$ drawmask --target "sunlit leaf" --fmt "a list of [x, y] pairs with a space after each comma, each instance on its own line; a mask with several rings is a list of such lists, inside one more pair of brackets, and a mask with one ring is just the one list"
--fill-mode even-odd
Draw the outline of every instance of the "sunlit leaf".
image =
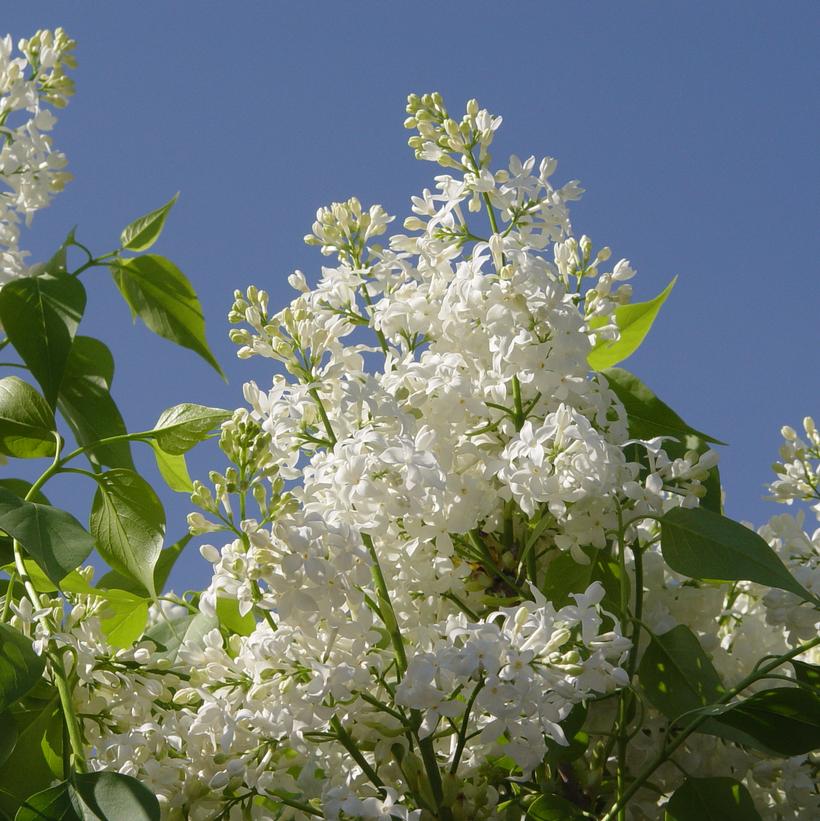
[[120, 242], [123, 249], [138, 252], [146, 250], [154, 244], [160, 235], [169, 212], [178, 199], [179, 193], [177, 193], [164, 205], [132, 221], [121, 233]]
[[[76, 336], [71, 350], [59, 394], [58, 407], [66, 419], [80, 445], [89, 446], [103, 439], [126, 434], [126, 427], [119, 410], [110, 393], [111, 379], [113, 375], [113, 359], [109, 350], [101, 341], [90, 337]], [[89, 452], [98, 464], [133, 469], [133, 463], [129, 441], [122, 441], [93, 446]]]
[[119, 289], [135, 316], [139, 317], [149, 329], [161, 337], [194, 351], [209, 363], [220, 375], [225, 376], [206, 342], [204, 317], [200, 303], [189, 281], [173, 263], [161, 256], [149, 254], [127, 260], [121, 260], [112, 266], [112, 274]]
[[53, 412], [46, 401], [35, 389], [18, 377], [9, 376], [0, 379], [0, 453], [20, 458], [32, 458], [50, 456], [54, 454], [56, 445], [54, 433], [56, 426]]
[[188, 403], [184, 403], [170, 408], [162, 412], [152, 431], [152, 435], [161, 449], [170, 454], [183, 454], [200, 442], [206, 439], [210, 433], [224, 421], [231, 417], [231, 413], [225, 410]]
[[193, 484], [188, 471], [184, 454], [170, 454], [160, 448], [156, 442], [152, 442], [152, 447], [159, 472], [170, 489], [179, 492], [190, 494], [193, 490]]
[[44, 396], [51, 407], [55, 407], [59, 390], [76, 330], [85, 309], [86, 299], [85, 289], [80, 281], [74, 277], [46, 275], [14, 279], [4, 285], [0, 291], [0, 320], [9, 339], [43, 389]]
[[92, 506], [90, 528], [102, 556], [116, 570], [138, 581], [151, 595], [155, 595], [153, 572], [162, 547], [165, 529], [165, 515], [161, 502], [149, 484], [136, 473], [125, 469], [116, 469], [95, 475], [98, 485]]
[[0, 488], [0, 528], [19, 542], [53, 582], [58, 582], [69, 572], [80, 565], [88, 557], [94, 546], [94, 539], [71, 514], [56, 507], [26, 501]]
[[[590, 367], [595, 370], [601, 370], [615, 366], [636, 351], [648, 333], [656, 317], [675, 284], [678, 277], [674, 277], [663, 291], [652, 300], [620, 306], [615, 310], [615, 320], [620, 332], [619, 340], [600, 340], [588, 355], [587, 360]], [[602, 319], [600, 321], [591, 323], [593, 329], [604, 324], [606, 320]]]

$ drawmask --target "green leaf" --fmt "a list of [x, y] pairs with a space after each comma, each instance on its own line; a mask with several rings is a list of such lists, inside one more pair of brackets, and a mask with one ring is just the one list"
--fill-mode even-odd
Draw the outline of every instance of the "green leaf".
[[[107, 591], [106, 603], [100, 614], [100, 626], [108, 641], [112, 646], [118, 649], [125, 649], [131, 647], [143, 634], [148, 619], [149, 601], [141, 596], [118, 590], [116, 591]], [[121, 594], [115, 597], [112, 593]]]
[[122, 249], [138, 252], [146, 250], [153, 245], [162, 232], [167, 215], [178, 199], [179, 191], [166, 204], [132, 221], [121, 233], [120, 241]]
[[68, 234], [64, 241], [50, 259], [43, 263], [38, 263], [32, 266], [30, 270], [30, 275], [39, 277], [45, 275], [49, 275], [55, 277], [65, 276], [67, 273], [67, 251], [69, 247], [75, 243], [75, 239], [76, 225]]
[[628, 417], [629, 431], [631, 437], [647, 440], [659, 436], [674, 436], [684, 444], [691, 435], [705, 442], [724, 445], [725, 443], [691, 427], [670, 407], [661, 400], [643, 383], [633, 374], [623, 368], [609, 368], [602, 371], [609, 386], [624, 406]]
[[229, 411], [188, 403], [183, 403], [163, 411], [151, 432], [160, 448], [169, 454], [175, 455], [184, 453], [200, 442], [206, 439], [213, 430], [232, 415]]
[[4, 764], [12, 754], [16, 745], [18, 734], [17, 723], [13, 714], [9, 710], [0, 714], [0, 767]]
[[163, 590], [170, 574], [176, 562], [189, 542], [191, 541], [192, 537], [191, 533], [186, 533], [181, 539], [163, 550], [155, 567], [154, 578], [155, 584], [158, 591]]
[[701, 778], [688, 777], [682, 786], [677, 789], [666, 806], [664, 821], [760, 821], [760, 817], [745, 785], [729, 777]]
[[[615, 320], [620, 332], [620, 337], [617, 341], [599, 340], [587, 357], [588, 365], [595, 370], [601, 370], [614, 366], [628, 357], [637, 350], [649, 331], [659, 311], [675, 284], [678, 277], [674, 277], [663, 291], [650, 301], [619, 306], [615, 311]], [[606, 324], [606, 320], [602, 318], [589, 324], [593, 330]]]
[[11, 342], [42, 388], [47, 401], [52, 408], [56, 406], [57, 397], [73, 340], [86, 304], [86, 294], [82, 283], [74, 277], [45, 275], [15, 279], [0, 288], [0, 320]]
[[645, 651], [638, 669], [640, 683], [650, 703], [670, 719], [674, 719], [685, 713], [717, 701], [725, 692], [720, 677], [694, 634], [685, 625], [679, 625], [664, 634], [653, 636]]
[[[676, 438], [664, 440], [663, 448], [672, 459], [682, 458], [689, 449], [702, 454], [709, 449], [709, 443], [726, 444], [689, 426], [680, 416], [661, 400], [633, 374], [621, 368], [610, 368], [603, 371], [609, 386], [624, 406], [626, 412], [630, 438], [648, 440], [658, 436]], [[703, 483], [707, 491], [700, 504], [717, 513], [722, 512], [722, 503], [719, 471], [716, 465], [710, 470], [707, 478]], [[647, 464], [645, 452], [638, 448], [637, 460]]]
[[[14, 478], [8, 478], [6, 479], [0, 479], [0, 488], [9, 491], [14, 495], [22, 499], [28, 494], [31, 488], [31, 483], [25, 480]], [[13, 541], [11, 537], [0, 533], [0, 565], [6, 564], [14, 562], [13, 550]], [[48, 500], [42, 492], [37, 490], [31, 500], [43, 504], [50, 504]]]
[[159, 472], [170, 489], [175, 491], [189, 494], [193, 492], [193, 484], [188, 471], [184, 454], [170, 454], [160, 448], [157, 442], [152, 442], [152, 447]]
[[31, 640], [8, 624], [0, 623], [0, 712], [4, 711], [27, 693], [42, 677], [45, 667], [45, 660], [34, 652]]
[[598, 558], [598, 550], [592, 552], [591, 561], [585, 565], [578, 562], [567, 552], [561, 552], [548, 564], [542, 590], [547, 599], [553, 603], [557, 609], [573, 602], [570, 597], [572, 593], [583, 593], [589, 586], [593, 580]]
[[201, 305], [189, 281], [173, 263], [161, 256], [150, 254], [118, 262], [112, 269], [114, 279], [121, 293], [131, 309], [134, 316], [139, 316], [150, 330], [168, 340], [194, 351], [204, 359], [224, 378], [224, 374], [209, 348], [205, 336], [205, 325]]
[[788, 756], [801, 755], [820, 749], [820, 693], [797, 687], [779, 687], [758, 692], [748, 698], [730, 705], [727, 709], [702, 725], [701, 730], [744, 745], [756, 747], [766, 752]]
[[41, 395], [27, 383], [15, 376], [0, 378], [0, 452], [10, 456], [21, 458], [31, 458], [51, 456], [55, 453], [56, 444], [54, 433], [56, 426], [53, 412]]
[[181, 612], [180, 614], [159, 621], [146, 632], [144, 638], [152, 641], [159, 645], [161, 649], [157, 656], [166, 659], [173, 665], [178, 661], [179, 651], [185, 643], [200, 644], [204, 636], [212, 630], [218, 627], [218, 622], [216, 618], [202, 613]]
[[113, 821], [117, 819], [132, 821], [159, 821], [160, 817], [159, 803], [154, 795], [134, 777], [115, 772], [104, 771], [90, 773], [76, 774], [73, 779], [73, 789], [84, 805], [94, 815], [84, 817], [104, 821]]
[[25, 501], [0, 488], [0, 528], [23, 545], [27, 552], [54, 583], [58, 582], [69, 572], [80, 565], [88, 557], [94, 546], [94, 540], [73, 516], [67, 512], [51, 506]]
[[27, 798], [14, 817], [14, 821], [85, 821], [77, 815], [72, 805], [69, 782], [62, 782], [54, 786], [41, 791]]
[[[9, 478], [0, 479], [0, 489], [4, 489], [15, 495], [22, 499], [26, 497], [30, 491], [32, 486], [31, 483], [26, 480], [11, 477]], [[38, 489], [33, 495], [30, 501], [42, 504], [49, 505], [50, 503], [48, 499], [42, 491]]]
[[529, 807], [526, 814], [526, 819], [533, 821], [580, 821], [584, 817], [577, 806], [561, 796], [544, 794], [539, 796]]
[[63, 716], [58, 696], [44, 702], [34, 702], [26, 709], [14, 712], [18, 730], [18, 737], [14, 753], [0, 768], [0, 811], [13, 814], [28, 797], [48, 787], [56, 777], [62, 777], [63, 761]]
[[[87, 447], [102, 439], [126, 434], [127, 430], [120, 412], [109, 391], [113, 374], [113, 358], [108, 348], [100, 341], [90, 337], [76, 336], [66, 367], [58, 401], [59, 407], [80, 445]], [[87, 451], [98, 464], [133, 469], [133, 463], [129, 441], [123, 441], [94, 446]]]
[[102, 556], [114, 569], [140, 583], [151, 595], [155, 596], [153, 572], [162, 547], [165, 529], [165, 515], [161, 502], [147, 482], [134, 472], [126, 469], [116, 469], [94, 476], [99, 485], [93, 501], [90, 522], [90, 528]]
[[216, 613], [220, 626], [226, 629], [229, 633], [245, 636], [250, 635], [254, 630], [256, 626], [256, 622], [251, 612], [246, 613], [244, 616], [240, 615], [238, 603], [234, 598], [217, 597], [216, 608]]
[[681, 574], [700, 579], [733, 581], [746, 580], [789, 591], [808, 601], [815, 601], [814, 597], [797, 582], [776, 554], [757, 533], [730, 519], [703, 508], [674, 508], [661, 517], [661, 544], [663, 556], [670, 568]]
[[[154, 579], [155, 587], [158, 593], [162, 591], [166, 583], [172, 569], [185, 547], [192, 538], [191, 534], [185, 534], [180, 540], [161, 551], [154, 570]], [[97, 588], [123, 590], [140, 596], [145, 592], [143, 586], [130, 578], [115, 571], [111, 571], [103, 575], [97, 583]]]
[[795, 677], [798, 682], [810, 687], [816, 688], [816, 692], [820, 692], [820, 666], [811, 664], [794, 659], [790, 661], [795, 673]]

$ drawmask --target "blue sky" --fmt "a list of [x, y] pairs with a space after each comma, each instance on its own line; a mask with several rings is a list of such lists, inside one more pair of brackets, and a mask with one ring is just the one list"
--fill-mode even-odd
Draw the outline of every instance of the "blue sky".
[[[230, 377], [227, 386], [196, 357], [133, 327], [107, 274], [100, 269], [85, 279], [90, 297], [84, 332], [107, 340], [119, 365], [114, 390], [132, 430], [148, 428], [163, 409], [184, 400], [233, 408], [241, 403], [244, 380], [270, 381], [270, 363], [236, 361], [225, 318], [234, 290], [253, 283], [270, 290], [274, 305], [291, 299], [286, 277], [295, 268], [316, 273], [324, 258], [301, 243], [318, 206], [353, 195], [404, 217], [410, 195], [429, 185], [436, 168], [413, 160], [402, 124], [407, 93], [439, 89], [454, 112], [471, 96], [505, 119], [494, 153], [558, 157], [557, 180], [580, 179], [588, 193], [573, 211], [575, 230], [629, 258], [638, 271], [634, 299], [651, 298], [677, 273], [678, 283], [645, 347], [625, 363], [691, 424], [731, 444], [720, 454], [729, 515], [761, 523], [777, 508], [761, 500], [784, 422], [798, 427], [805, 413], [818, 414], [818, 284], [816, 255], [820, 209], [819, 5], [814, 2], [433, 3], [159, 2], [31, 2], [4, 7], [0, 28], [18, 38], [60, 24], [78, 41], [77, 96], [62, 114], [54, 137], [76, 178], [50, 209], [38, 215], [24, 242], [36, 258], [48, 256], [75, 223], [81, 240], [98, 252], [109, 251], [126, 222], [182, 191], [157, 251], [173, 259], [191, 279], [204, 305], [212, 347]], [[193, 554], [172, 577], [177, 589], [205, 584], [208, 567]], [[184, 496], [166, 493], [170, 535], [182, 534], [190, 504]], [[73, 478], [51, 496], [83, 517], [89, 503]], [[206, 447], [191, 458], [193, 476], [222, 465]]]

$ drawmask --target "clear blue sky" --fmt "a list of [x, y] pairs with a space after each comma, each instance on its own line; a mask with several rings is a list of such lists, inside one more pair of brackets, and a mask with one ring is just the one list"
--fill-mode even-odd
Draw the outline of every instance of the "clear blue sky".
[[[0, 28], [18, 37], [61, 24], [78, 42], [77, 95], [60, 119], [54, 141], [68, 156], [75, 180], [50, 209], [38, 215], [25, 242], [37, 258], [47, 256], [75, 223], [81, 240], [99, 252], [113, 249], [121, 227], [133, 218], [182, 191], [158, 250], [186, 271], [203, 301], [212, 345], [230, 378], [227, 386], [196, 357], [135, 328], [104, 270], [85, 280], [91, 296], [84, 331], [108, 342], [119, 364], [114, 389], [132, 430], [148, 427], [164, 408], [184, 400], [233, 408], [242, 403], [242, 382], [270, 380], [268, 363], [239, 362], [227, 337], [226, 315], [234, 288], [253, 283], [270, 290], [275, 305], [291, 298], [285, 277], [296, 267], [316, 272], [324, 258], [301, 243], [318, 206], [353, 195], [404, 216], [409, 196], [428, 184], [436, 168], [413, 160], [402, 125], [407, 92], [439, 89], [455, 112], [472, 96], [505, 119], [495, 153], [558, 157], [558, 179], [579, 178], [588, 192], [574, 210], [574, 226], [636, 266], [635, 299], [651, 298], [677, 273], [681, 277], [645, 348], [625, 363], [692, 424], [732, 444], [721, 451], [728, 514], [760, 523], [776, 509], [761, 499], [783, 422], [798, 426], [805, 413], [818, 414], [818, 219], [820, 215], [820, 5], [816, 2], [452, 2], [287, 2], [48, 2], [5, 3]], [[206, 583], [206, 565], [194, 554], [174, 575], [176, 589]], [[88, 504], [73, 479], [52, 495], [83, 517]], [[183, 532], [187, 498], [167, 493], [170, 535]], [[195, 477], [221, 464], [206, 450], [190, 460]]]

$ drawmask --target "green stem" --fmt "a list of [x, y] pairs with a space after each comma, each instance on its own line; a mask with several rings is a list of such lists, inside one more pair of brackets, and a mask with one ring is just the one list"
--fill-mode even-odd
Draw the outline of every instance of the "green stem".
[[[374, 329], [381, 348], [384, 354], [388, 354], [389, 350], [386, 338], [380, 329]], [[372, 304], [373, 304], [366, 285], [362, 282], [362, 292], [367, 305], [372, 308]]]
[[380, 789], [384, 789], [384, 783], [373, 768], [365, 758], [353, 739], [341, 723], [336, 715], [330, 721], [331, 726], [335, 732], [338, 740], [353, 758], [374, 785]]
[[386, 583], [372, 539], [369, 534], [361, 534], [362, 540], [367, 549], [371, 559], [371, 573], [381, 606], [380, 611], [383, 620], [392, 642], [397, 660], [398, 678], [402, 678], [407, 668], [407, 659], [402, 636], [399, 629], [397, 620]]
[[[86, 771], [84, 744], [81, 735], [80, 726], [71, 701], [71, 692], [64, 664], [57, 647], [57, 652], [52, 651], [48, 653], [55, 684], [58, 692], [72, 751], [72, 763], [74, 770], [81, 773]], [[27, 573], [20, 543], [14, 539], [13, 548], [16, 568], [30, 600], [35, 610], [44, 610], [43, 604]], [[43, 615], [42, 620], [50, 639], [56, 631], [56, 626], [48, 615]]]
[[0, 623], [4, 623], [8, 622], [11, 606], [13, 590], [18, 575], [16, 569], [10, 572], [9, 577], [8, 584], [4, 601], [2, 613], [0, 617]]
[[[630, 684], [620, 692], [618, 702], [617, 729], [616, 797], [624, 795], [626, 779], [626, 758], [629, 739], [628, 732], [628, 712], [635, 696], [630, 688], [636, 670], [638, 642], [640, 635], [640, 624], [643, 608], [643, 567], [640, 546], [632, 550], [634, 562], [635, 580], [635, 598], [633, 628], [631, 635], [631, 645], [627, 661], [626, 673]], [[618, 539], [621, 564], [620, 606], [622, 618], [626, 619], [628, 608], [628, 593], [626, 585], [626, 544], [622, 513], [619, 506], [617, 510], [618, 522]], [[626, 821], [625, 809], [618, 813], [618, 821]]]
[[320, 818], [325, 818], [324, 814], [318, 809], [309, 804], [291, 798], [281, 791], [274, 790], [269, 793], [274, 796], [285, 805], [301, 811], [307, 814]]
[[309, 392], [315, 401], [327, 435], [332, 447], [337, 443], [337, 439], [333, 431], [331, 423], [320, 397], [316, 388], [310, 388]]
[[450, 769], [450, 774], [454, 775], [457, 771], [460, 760], [467, 738], [467, 733], [470, 714], [474, 703], [480, 690], [484, 684], [483, 677], [477, 684], [470, 696], [466, 705], [465, 711], [461, 727], [459, 731], [457, 746]]
[[[616, 819], [634, 795], [648, 780], [652, 775], [690, 735], [712, 716], [708, 713], [702, 712], [690, 721], [668, 745], [663, 747], [656, 757], [646, 765], [609, 811], [602, 817], [600, 821], [612, 821]], [[781, 665], [820, 644], [820, 636], [776, 658], [771, 662], [757, 669], [713, 704], [718, 705], [725, 704], [756, 681], [766, 677], [767, 673]]]

